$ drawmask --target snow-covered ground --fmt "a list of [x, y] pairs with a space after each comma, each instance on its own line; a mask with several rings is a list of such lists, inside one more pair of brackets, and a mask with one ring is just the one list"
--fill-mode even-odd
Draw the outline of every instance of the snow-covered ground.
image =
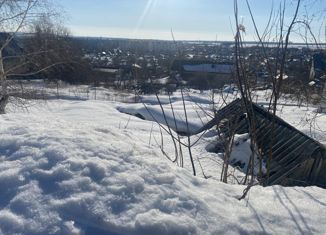
[[[77, 94], [72, 88], [60, 90], [60, 95], [77, 99], [53, 99], [47, 102], [37, 101], [30, 102], [27, 110], [10, 107], [8, 114], [0, 116], [0, 234], [324, 234], [326, 230], [326, 215], [324, 211], [326, 207], [325, 190], [317, 187], [253, 187], [245, 200], [239, 201], [245, 187], [240, 185], [219, 183], [222, 160], [218, 154], [207, 151], [216, 139], [214, 130], [209, 131], [197, 143], [198, 135], [191, 136], [192, 143], [196, 143], [192, 149], [198, 176], [193, 177], [187, 149], [183, 147], [186, 168], [179, 168], [165, 157], [174, 157], [173, 142], [168, 134], [159, 128], [150, 115], [144, 120], [125, 113], [138, 113], [144, 115], [148, 109], [152, 111], [162, 124], [166, 124], [155, 97], [151, 96], [142, 97], [146, 107], [140, 103], [130, 104], [119, 102], [136, 100], [134, 96], [126, 94], [116, 98], [114, 90], [96, 89], [97, 100], [94, 100], [94, 89], [87, 92], [88, 98], [81, 92]], [[309, 133], [325, 143], [326, 117], [320, 114], [315, 118], [314, 107], [295, 107], [290, 101], [278, 111], [281, 116], [304, 132]], [[211, 106], [211, 94], [190, 91], [190, 95], [186, 97], [186, 105], [190, 122], [189, 129], [194, 130], [207, 122]], [[178, 121], [177, 127], [185, 128], [183, 104], [179, 92], [172, 95], [173, 109]], [[171, 121], [172, 110], [167, 96], [161, 96], [163, 107]], [[242, 142], [237, 153], [248, 151], [245, 136], [239, 136], [237, 140]], [[236, 169], [231, 169], [238, 180], [243, 174]], [[198, 163], [200, 162], [208, 179], [204, 179]], [[216, 105], [222, 105], [222, 99], [215, 96]], [[264, 102], [262, 94], [259, 101]], [[185, 144], [187, 138], [181, 137]], [[160, 149], [163, 140], [164, 149]], [[230, 183], [237, 182], [230, 179]]]

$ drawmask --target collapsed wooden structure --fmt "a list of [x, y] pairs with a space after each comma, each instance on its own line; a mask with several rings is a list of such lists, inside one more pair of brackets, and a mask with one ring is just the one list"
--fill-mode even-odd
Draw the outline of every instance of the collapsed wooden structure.
[[[286, 186], [307, 186], [314, 185], [326, 188], [326, 147], [322, 144], [298, 130], [280, 118], [274, 116], [267, 110], [253, 103], [252, 103], [253, 116], [255, 124], [255, 133], [257, 145], [263, 161], [267, 162], [271, 153], [270, 170], [270, 177], [264, 181], [265, 186], [278, 184]], [[248, 132], [248, 121], [245, 117], [246, 112], [244, 106], [243, 100], [237, 99], [217, 112], [216, 117], [204, 126], [202, 130], [211, 128], [219, 124], [224, 120], [236, 124], [236, 133], [243, 133]]]

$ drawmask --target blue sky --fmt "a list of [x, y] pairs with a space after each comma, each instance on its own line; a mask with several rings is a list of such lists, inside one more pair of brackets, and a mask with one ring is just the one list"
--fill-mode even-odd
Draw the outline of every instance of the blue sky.
[[[59, 4], [64, 8], [68, 16], [67, 25], [74, 35], [83, 36], [93, 36], [154, 39], [172, 39], [170, 31], [172, 28], [176, 39], [185, 40], [225, 40], [233, 40], [232, 28], [234, 24], [233, 4], [233, 0], [59, 0]], [[262, 30], [267, 23], [269, 13], [272, 5], [277, 6], [281, 0], [249, 0], [256, 18], [258, 25]], [[251, 22], [245, 2], [245, 0], [239, 0], [239, 13], [243, 22], [247, 30], [247, 40], [253, 40], [253, 31]], [[314, 3], [306, 10], [312, 15], [326, 9], [326, 0], [304, 0], [302, 7], [302, 12], [306, 3]], [[290, 17], [293, 13], [295, 0], [287, 0], [288, 8], [286, 17]], [[320, 22], [313, 25], [315, 32], [319, 29]]]

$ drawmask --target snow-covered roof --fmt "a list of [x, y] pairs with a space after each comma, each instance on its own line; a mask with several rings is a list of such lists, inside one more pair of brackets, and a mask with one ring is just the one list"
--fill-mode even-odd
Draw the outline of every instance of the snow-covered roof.
[[119, 69], [105, 68], [94, 68], [93, 70], [98, 72], [109, 73], [115, 73], [119, 72]]

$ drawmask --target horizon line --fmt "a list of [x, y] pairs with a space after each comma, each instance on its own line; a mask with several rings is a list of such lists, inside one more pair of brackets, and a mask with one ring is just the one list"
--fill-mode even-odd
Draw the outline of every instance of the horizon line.
[[[120, 37], [101, 36], [87, 35], [89, 36], [83, 35], [70, 35], [70, 37], [77, 38], [89, 38], [100, 39], [117, 40], [121, 40], [142, 41], [153, 41], [174, 42], [198, 42], [219, 43], [234, 43], [234, 41], [232, 40], [208, 40], [204, 39], [200, 40], [190, 39], [175, 39], [177, 40], [170, 39], [166, 39], [146, 38], [140, 38]], [[310, 42], [311, 43], [299, 42], [290, 42], [287, 44], [292, 45], [326, 45], [326, 42], [322, 43], [318, 43], [318, 44]], [[249, 41], [243, 41], [243, 43], [252, 44], [261, 44], [261, 42], [257, 41], [247, 40]], [[277, 44], [280, 42], [266, 42], [265, 40], [264, 44]]]

